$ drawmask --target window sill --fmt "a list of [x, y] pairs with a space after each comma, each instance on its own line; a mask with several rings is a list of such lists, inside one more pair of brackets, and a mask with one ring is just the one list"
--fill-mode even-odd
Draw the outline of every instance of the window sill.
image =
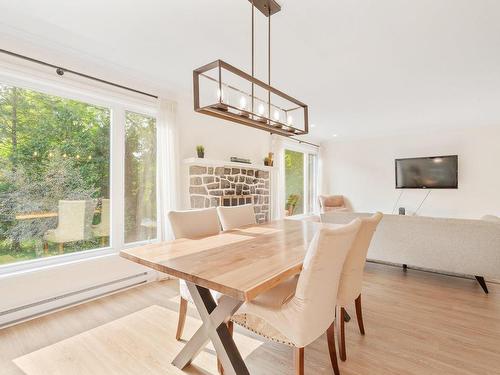
[[86, 250], [78, 252], [30, 260], [13, 263], [0, 266], [0, 276], [18, 274], [26, 272], [35, 271], [42, 269], [80, 261], [108, 255], [116, 254], [115, 249], [109, 248], [103, 248], [90, 250]]
[[[68, 254], [58, 255], [13, 263], [0, 266], [0, 276], [19, 274], [27, 272], [35, 271], [56, 266], [60, 266], [65, 264], [88, 260], [104, 256], [115, 255], [120, 252], [110, 247], [103, 248], [81, 251]], [[158, 242], [158, 239], [152, 239], [125, 244], [123, 248], [131, 248], [148, 244]]]

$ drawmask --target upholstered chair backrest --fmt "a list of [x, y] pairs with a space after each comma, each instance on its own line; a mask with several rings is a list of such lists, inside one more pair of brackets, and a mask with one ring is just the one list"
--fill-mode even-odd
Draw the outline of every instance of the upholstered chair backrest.
[[68, 242], [86, 240], [92, 236], [91, 228], [95, 207], [95, 202], [88, 200], [60, 200], [58, 204], [58, 225], [56, 229], [57, 235], [61, 242]]
[[324, 195], [320, 195], [318, 198], [320, 206], [320, 208], [324, 211], [326, 211], [330, 208], [344, 208], [345, 206], [345, 201], [343, 196], [341, 195], [334, 195], [328, 196]]
[[200, 238], [218, 234], [220, 231], [220, 226], [216, 208], [209, 208], [205, 209], [180, 211], [172, 211], [167, 214], [170, 222], [173, 233], [175, 238]]
[[360, 295], [362, 287], [363, 277], [367, 254], [371, 241], [378, 225], [383, 217], [383, 213], [377, 212], [373, 216], [365, 218], [361, 218], [361, 225], [357, 237], [347, 255], [344, 265], [340, 282], [338, 297], [338, 306], [344, 306], [351, 303]]
[[219, 216], [220, 221], [223, 230], [228, 230], [252, 224], [256, 224], [256, 221], [254, 209], [254, 204], [248, 204], [246, 205], [227, 207], [221, 206], [217, 207], [217, 211]]
[[297, 321], [296, 325], [300, 325], [294, 335], [294, 342], [304, 346], [324, 333], [334, 320], [337, 295], [340, 278], [345, 259], [355, 239], [361, 224], [360, 219], [356, 219], [350, 223], [339, 228], [333, 228], [328, 225], [324, 225], [315, 236], [309, 247], [303, 263], [303, 268], [300, 274], [294, 297], [288, 303], [287, 307], [295, 310]]

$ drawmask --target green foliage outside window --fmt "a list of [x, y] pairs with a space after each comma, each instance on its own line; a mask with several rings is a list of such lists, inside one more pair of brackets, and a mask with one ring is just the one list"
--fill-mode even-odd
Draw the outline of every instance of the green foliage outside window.
[[126, 243], [156, 238], [157, 233], [156, 222], [157, 218], [156, 205], [156, 118], [127, 111], [126, 116], [125, 172], [125, 239]]
[[304, 153], [289, 150], [285, 150], [285, 182], [286, 200], [285, 204], [288, 215], [296, 215], [304, 213]]
[[[62, 98], [30, 90], [0, 84], [0, 264], [40, 257], [40, 242], [44, 232], [50, 228], [54, 228], [57, 219], [51, 218], [36, 220], [15, 220], [16, 215], [44, 211], [56, 211], [59, 199], [96, 199], [109, 196], [110, 140], [110, 110], [74, 100]], [[98, 246], [94, 240], [86, 243], [72, 244], [66, 247], [65, 252], [81, 250]]]

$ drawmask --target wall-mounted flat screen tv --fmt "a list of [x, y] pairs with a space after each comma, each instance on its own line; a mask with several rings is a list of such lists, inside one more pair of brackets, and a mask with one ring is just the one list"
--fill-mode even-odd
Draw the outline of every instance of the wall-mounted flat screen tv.
[[450, 156], [443, 156], [395, 159], [395, 167], [396, 189], [458, 189], [458, 155], [452, 155]]

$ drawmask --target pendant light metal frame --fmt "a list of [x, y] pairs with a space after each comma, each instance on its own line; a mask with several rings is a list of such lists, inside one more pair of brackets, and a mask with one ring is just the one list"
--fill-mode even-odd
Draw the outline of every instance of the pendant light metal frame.
[[[270, 67], [271, 42], [270, 38], [271, 26], [271, 15], [281, 10], [280, 5], [273, 0], [249, 0], [252, 5], [252, 76], [220, 59], [194, 70], [193, 75], [194, 110], [199, 113], [230, 121], [287, 137], [299, 135], [304, 135], [308, 133], [308, 106], [300, 101], [271, 86], [270, 81], [271, 72]], [[268, 84], [254, 77], [254, 11], [255, 7], [268, 18]], [[271, 93], [289, 102], [295, 106], [287, 109], [279, 108], [286, 113], [302, 109], [303, 113], [303, 130], [286, 123], [271, 118]], [[217, 101], [205, 106], [200, 106], [200, 76], [216, 83], [220, 94]], [[242, 109], [225, 102], [222, 95], [223, 86], [243, 93], [251, 97], [251, 110]], [[251, 94], [244, 92], [237, 88], [222, 83], [222, 71], [229, 72], [250, 83], [252, 88]], [[254, 113], [254, 100], [262, 100], [254, 96], [254, 88], [255, 84], [267, 92], [267, 101], [268, 111], [266, 116]], [[218, 69], [215, 73], [216, 79], [205, 73]]]

